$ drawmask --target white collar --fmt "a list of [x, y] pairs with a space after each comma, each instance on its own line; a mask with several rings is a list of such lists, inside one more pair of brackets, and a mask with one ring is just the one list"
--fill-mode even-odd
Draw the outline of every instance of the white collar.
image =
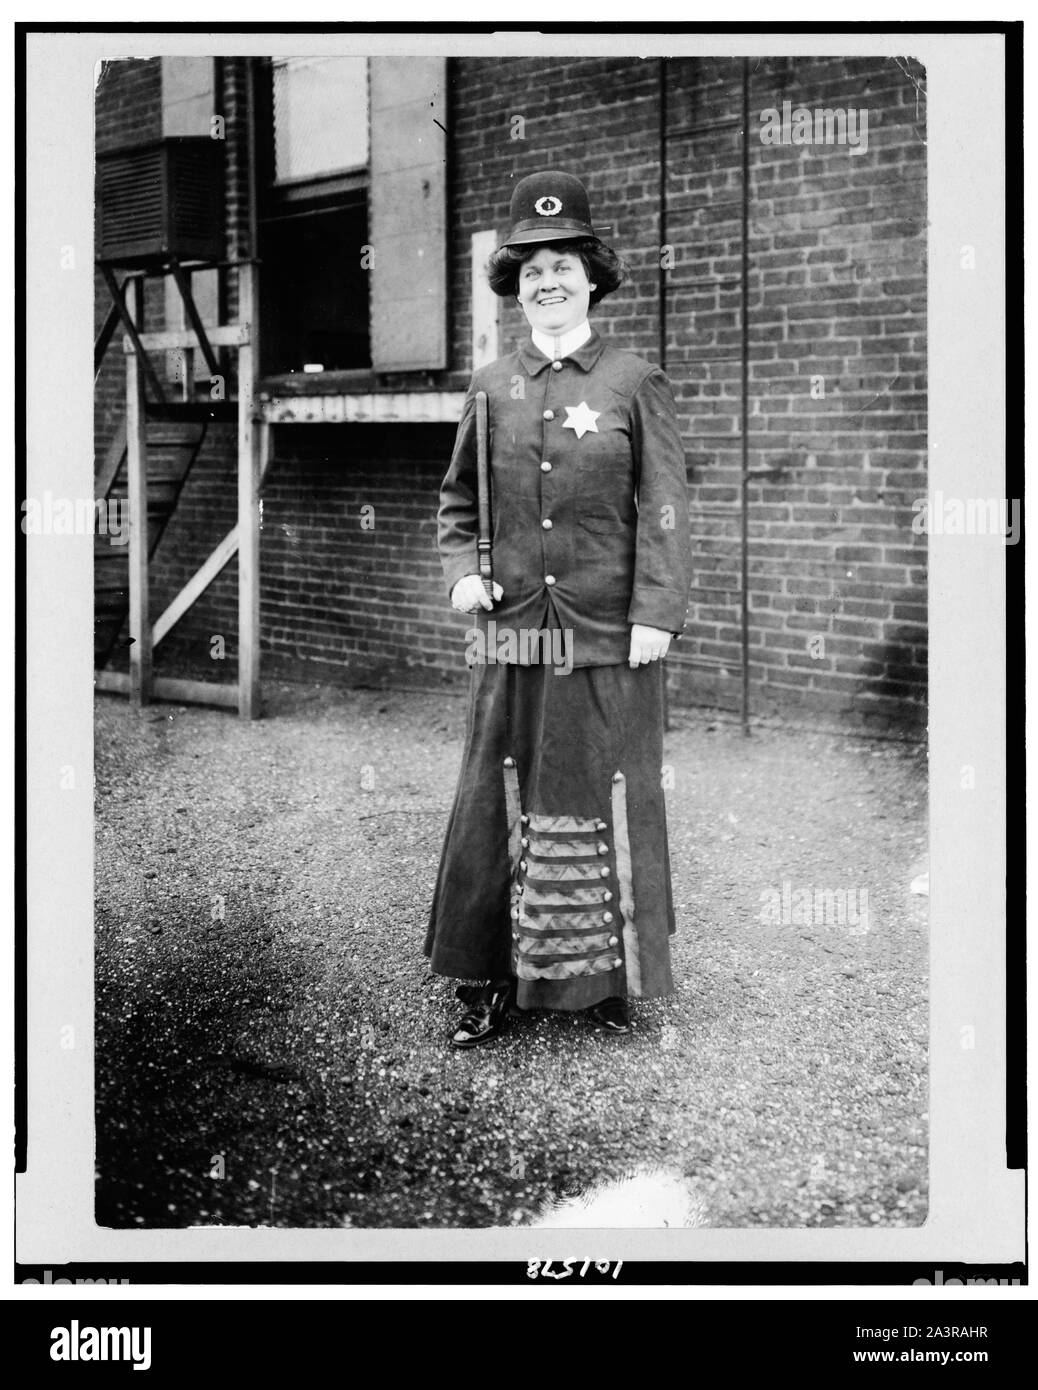
[[589, 320], [585, 319], [582, 324], [559, 336], [547, 334], [532, 328], [532, 339], [535, 346], [546, 356], [553, 360], [558, 360], [570, 354], [586, 343], [591, 336], [592, 330]]

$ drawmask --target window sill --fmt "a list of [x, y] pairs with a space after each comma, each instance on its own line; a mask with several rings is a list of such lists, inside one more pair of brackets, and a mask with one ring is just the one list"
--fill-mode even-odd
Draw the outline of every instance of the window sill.
[[269, 424], [418, 423], [456, 423], [460, 421], [465, 395], [465, 389], [452, 390], [432, 388], [390, 389], [383, 386], [365, 389], [352, 383], [349, 391], [301, 393], [281, 394], [268, 378], [258, 396], [261, 418]]
[[469, 378], [467, 373], [448, 370], [380, 373], [368, 368], [351, 370], [336, 370], [317, 373], [292, 372], [267, 375], [259, 381], [257, 391], [260, 400], [359, 394], [384, 393], [431, 393], [467, 389]]

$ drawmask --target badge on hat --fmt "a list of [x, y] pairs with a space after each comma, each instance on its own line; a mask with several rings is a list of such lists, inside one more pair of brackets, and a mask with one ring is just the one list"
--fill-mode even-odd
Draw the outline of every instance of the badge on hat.
[[549, 170], [530, 175], [520, 180], [513, 190], [510, 205], [511, 231], [501, 246], [513, 246], [582, 237], [600, 238], [611, 229], [601, 225], [597, 231], [592, 224], [587, 193], [581, 181], [566, 172]]

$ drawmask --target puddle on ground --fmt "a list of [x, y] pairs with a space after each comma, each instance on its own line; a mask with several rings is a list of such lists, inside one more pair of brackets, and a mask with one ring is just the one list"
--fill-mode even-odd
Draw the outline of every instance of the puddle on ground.
[[683, 1228], [707, 1225], [706, 1204], [696, 1189], [694, 1182], [678, 1170], [659, 1167], [637, 1166], [617, 1176], [604, 1175], [577, 1193], [551, 1198], [527, 1220], [516, 1224], [537, 1228]]

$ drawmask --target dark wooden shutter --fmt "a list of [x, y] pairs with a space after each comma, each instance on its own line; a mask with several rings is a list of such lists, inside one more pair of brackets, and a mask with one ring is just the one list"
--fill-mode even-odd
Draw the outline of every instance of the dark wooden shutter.
[[370, 59], [371, 180], [370, 191], [370, 243], [374, 249], [371, 289], [372, 364], [377, 371], [441, 369], [447, 366], [446, 231], [446, 58], [389, 57]]

